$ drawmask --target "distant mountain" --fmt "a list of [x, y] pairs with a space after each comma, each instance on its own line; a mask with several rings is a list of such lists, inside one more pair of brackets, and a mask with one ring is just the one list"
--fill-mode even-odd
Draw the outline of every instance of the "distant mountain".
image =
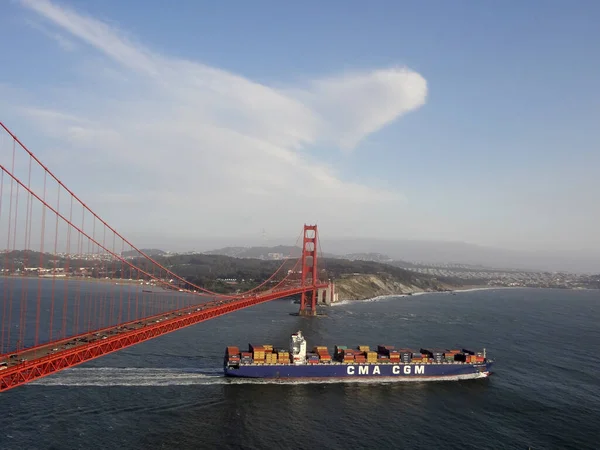
[[[460, 268], [467, 270], [486, 270], [490, 269], [507, 270], [589, 273], [597, 273], [600, 268], [600, 252], [574, 253], [551, 251], [536, 252], [530, 251], [514, 251], [482, 246], [461, 242], [394, 240], [355, 238], [342, 239], [333, 237], [322, 240], [325, 257], [346, 259], [357, 261], [370, 261], [391, 264], [397, 267], [404, 268], [432, 267], [437, 266]], [[225, 246], [215, 250], [201, 251], [207, 255], [221, 255], [239, 258], [255, 258], [265, 260], [276, 260], [288, 257], [296, 258], [301, 255], [301, 248], [292, 246], [240, 246]], [[152, 256], [163, 256], [166, 252], [155, 249], [144, 249]], [[135, 252], [124, 252], [124, 256], [135, 256]]]
[[[407, 246], [403, 250], [403, 254], [409, 256], [420, 256], [411, 262], [401, 259], [393, 258], [387, 254], [378, 252], [328, 253], [323, 253], [322, 257], [354, 261], [373, 262], [386, 264], [405, 269], [429, 267], [441, 267], [468, 270], [496, 270], [504, 268], [498, 266], [464, 263], [468, 258], [459, 262], [443, 259], [443, 256], [432, 256], [426, 250], [422, 253]], [[266, 260], [274, 260], [288, 258], [297, 258], [301, 256], [301, 247], [281, 246], [269, 247], [260, 246], [252, 247], [226, 247], [202, 253], [208, 255], [219, 255], [237, 258], [252, 258]], [[516, 262], [509, 270], [521, 269]], [[450, 250], [446, 249], [441, 254], [451, 256]], [[360, 246], [358, 239], [354, 244]], [[389, 247], [394, 251], [393, 245]]]
[[338, 254], [367, 253], [380, 253], [385, 254], [395, 261], [410, 261], [416, 265], [445, 264], [451, 264], [477, 266], [500, 269], [504, 268], [541, 271], [565, 271], [583, 273], [596, 273], [600, 267], [600, 253], [589, 252], [585, 254], [553, 251], [514, 251], [482, 246], [461, 242], [367, 239], [363, 238], [349, 239], [334, 239], [323, 241], [328, 251]]
[[[163, 256], [167, 255], [167, 252], [164, 251], [159, 249], [139, 249], [143, 252], [150, 257]], [[141, 254], [139, 252], [135, 250], [131, 250], [129, 251], [124, 251], [120, 254], [124, 258], [138, 257]]]

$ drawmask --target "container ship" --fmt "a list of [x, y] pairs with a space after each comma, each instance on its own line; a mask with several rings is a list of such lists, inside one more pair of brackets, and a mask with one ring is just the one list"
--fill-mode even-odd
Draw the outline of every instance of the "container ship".
[[300, 331], [291, 336], [289, 350], [281, 349], [274, 349], [272, 345], [249, 345], [248, 352], [240, 352], [239, 347], [231, 346], [226, 348], [224, 363], [225, 376], [251, 378], [302, 379], [377, 379], [382, 381], [437, 380], [459, 380], [485, 378], [490, 375], [493, 361], [487, 358], [485, 348], [481, 353], [465, 349], [420, 349], [396, 348], [386, 345], [378, 345], [376, 351], [367, 346], [358, 345], [355, 350], [341, 345], [335, 346], [332, 358], [326, 346], [315, 346], [312, 352], [307, 352], [307, 342]]

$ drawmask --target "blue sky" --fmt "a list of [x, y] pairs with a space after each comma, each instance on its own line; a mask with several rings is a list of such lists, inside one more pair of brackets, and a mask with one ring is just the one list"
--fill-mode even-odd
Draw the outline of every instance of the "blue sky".
[[466, 241], [484, 245], [533, 250], [546, 248], [587, 250], [599, 247], [600, 139], [600, 58], [600, 3], [594, 1], [418, 2], [306, 2], [285, 4], [273, 1], [218, 3], [178, 1], [175, 8], [161, 1], [14, 1], [3, 4], [0, 19], [0, 92], [2, 120], [101, 215], [131, 238], [172, 233], [174, 238], [195, 239], [201, 236], [257, 234], [264, 228], [272, 236], [292, 236], [304, 222], [319, 221], [323, 235]]

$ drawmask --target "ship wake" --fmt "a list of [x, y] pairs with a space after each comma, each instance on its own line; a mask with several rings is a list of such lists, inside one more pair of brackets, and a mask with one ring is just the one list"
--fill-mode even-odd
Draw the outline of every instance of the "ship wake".
[[256, 384], [272, 384], [287, 385], [352, 383], [387, 384], [405, 382], [456, 381], [475, 378], [486, 378], [485, 374], [462, 375], [451, 377], [429, 377], [425, 379], [420, 378], [406, 377], [347, 378], [321, 379], [273, 379], [239, 378], [225, 377], [220, 369], [181, 369], [159, 368], [73, 368], [30, 383], [30, 385], [45, 386], [100, 387], [123, 386], [139, 387], [150, 386], [154, 387], [173, 386]]

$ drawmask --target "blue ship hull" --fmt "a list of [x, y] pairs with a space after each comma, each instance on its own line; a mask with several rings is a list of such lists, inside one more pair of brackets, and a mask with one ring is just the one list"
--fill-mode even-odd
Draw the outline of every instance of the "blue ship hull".
[[340, 379], [346, 380], [365, 379], [380, 379], [387, 381], [406, 381], [415, 379], [444, 380], [454, 380], [484, 378], [490, 375], [493, 361], [488, 361], [484, 363], [460, 363], [398, 364], [387, 363], [379, 364], [344, 364], [340, 363], [324, 364], [304, 364], [300, 365], [274, 364], [270, 365], [262, 364], [249, 364], [230, 367], [225, 366], [225, 375], [230, 377], [286, 379], [305, 378]]

